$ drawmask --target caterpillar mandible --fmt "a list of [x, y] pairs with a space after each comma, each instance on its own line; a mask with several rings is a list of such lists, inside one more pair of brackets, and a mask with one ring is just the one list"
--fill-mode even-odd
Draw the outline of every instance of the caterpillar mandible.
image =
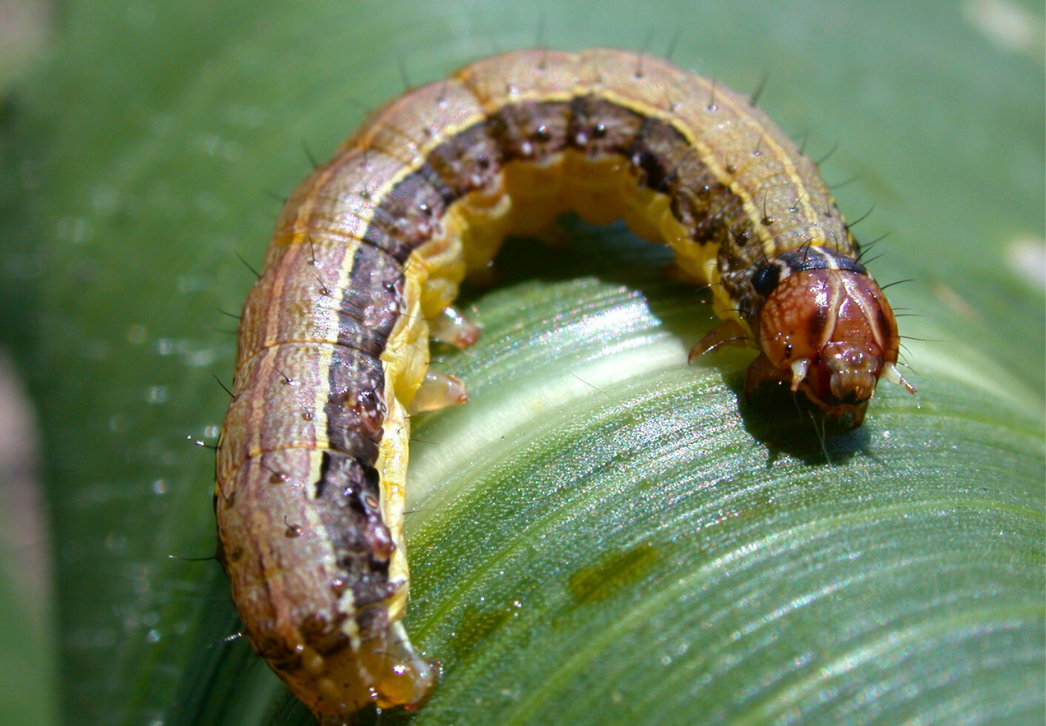
[[465, 346], [477, 332], [451, 306], [465, 275], [488, 264], [506, 235], [537, 232], [568, 209], [594, 224], [622, 218], [642, 238], [671, 245], [682, 273], [714, 290], [714, 310], [724, 322], [694, 346], [691, 357], [723, 344], [747, 345], [760, 351], [747, 373], [745, 392], [777, 380], [804, 394], [830, 417], [858, 426], [880, 377], [913, 390], [896, 369], [899, 343], [895, 318], [879, 287], [860, 261], [856, 244], [815, 166], [748, 98], [657, 58], [626, 51], [595, 49], [576, 54], [539, 50], [510, 53], [470, 64], [446, 80], [412, 90], [380, 108], [295, 190], [279, 218], [260, 276], [244, 305], [233, 394], [218, 449], [215, 499], [220, 560], [231, 581], [233, 598], [252, 646], [325, 725], [344, 724], [364, 705], [417, 707], [437, 681], [437, 667], [416, 654], [402, 625], [409, 580], [403, 529], [410, 410], [431, 409], [465, 400], [462, 382], [428, 370], [430, 336]]

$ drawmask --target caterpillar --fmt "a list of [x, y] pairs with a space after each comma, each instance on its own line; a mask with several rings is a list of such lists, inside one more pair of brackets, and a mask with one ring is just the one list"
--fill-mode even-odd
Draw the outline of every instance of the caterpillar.
[[537, 232], [568, 209], [594, 224], [622, 218], [639, 237], [671, 245], [681, 273], [712, 288], [720, 325], [694, 346], [691, 357], [724, 345], [746, 345], [760, 351], [747, 372], [745, 392], [773, 380], [803, 393], [829, 417], [858, 426], [880, 377], [914, 390], [897, 370], [899, 338], [891, 307], [859, 258], [858, 247], [813, 163], [746, 97], [652, 56], [595, 48], [578, 54], [540, 50], [510, 53], [469, 64], [446, 80], [411, 90], [378, 110], [293, 192], [280, 216], [260, 274], [243, 308], [233, 392], [218, 446], [215, 498], [219, 552], [246, 635], [254, 648], [325, 726], [347, 723], [365, 705], [417, 707], [435, 685], [439, 666], [416, 653], [402, 625], [409, 580], [403, 530], [410, 413], [464, 401], [462, 382], [428, 369], [430, 337], [465, 347], [478, 331], [451, 306], [466, 275], [489, 264], [505, 235]]

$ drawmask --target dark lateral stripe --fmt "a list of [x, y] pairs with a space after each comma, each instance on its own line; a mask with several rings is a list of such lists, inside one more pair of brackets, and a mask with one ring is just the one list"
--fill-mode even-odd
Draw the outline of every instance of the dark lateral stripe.
[[569, 142], [575, 148], [582, 149], [593, 158], [614, 155], [626, 156], [633, 147], [643, 125], [644, 117], [635, 112], [593, 94], [577, 95], [570, 104]]
[[[358, 434], [367, 442], [380, 443], [385, 412], [384, 395], [385, 386], [384, 371], [379, 357], [385, 346], [375, 352], [361, 352], [352, 348], [353, 339], [338, 339], [344, 346], [334, 349], [327, 375], [328, 382], [326, 411], [327, 417], [326, 437], [337, 449], [361, 455], [371, 465], [377, 458], [377, 447], [362, 446], [349, 434]], [[356, 250], [347, 288], [343, 291], [339, 307], [339, 331], [352, 332], [362, 327], [374, 332], [370, 342], [387, 341], [402, 311], [403, 299], [403, 270], [398, 263], [369, 246], [361, 244]]]
[[[326, 529], [332, 538], [332, 545], [343, 579], [339, 587], [351, 589], [357, 611], [385, 600], [390, 594], [388, 579], [389, 559], [394, 548], [389, 530], [383, 522], [380, 507], [380, 477], [373, 465], [356, 457], [325, 450], [313, 502]], [[328, 643], [324, 649], [333, 652], [344, 644], [340, 639]], [[320, 637], [328, 633], [317, 632]]]
[[440, 180], [442, 189], [447, 189], [444, 203], [448, 206], [467, 193], [490, 186], [501, 169], [502, 152], [488, 131], [488, 125], [485, 120], [474, 124], [442, 141], [428, 156], [425, 164]]
[[[697, 242], [709, 237], [721, 238], [721, 230], [708, 228], [710, 212], [739, 208], [742, 200], [717, 182], [713, 173], [694, 154], [691, 146], [675, 126], [661, 119], [648, 117], [593, 94], [582, 94], [567, 102], [524, 102], [508, 104], [484, 120], [444, 139], [427, 157], [425, 163], [407, 175], [385, 194], [379, 203], [363, 240], [403, 264], [411, 251], [431, 239], [434, 224], [449, 206], [466, 194], [487, 185], [507, 162], [519, 160], [537, 163], [570, 147], [594, 159], [615, 155], [625, 156], [636, 169], [638, 183], [660, 193], [670, 193], [679, 187], [692, 191], [691, 197], [672, 207], [680, 221], [694, 230]], [[709, 204], [700, 204], [701, 192], [707, 193]]]
[[[643, 115], [593, 94], [582, 94], [567, 102], [524, 102], [506, 105], [495, 113], [443, 140], [417, 169], [406, 175], [382, 196], [353, 260], [350, 282], [339, 301], [340, 328], [339, 343], [371, 354], [376, 362], [401, 311], [396, 286], [402, 279], [402, 267], [412, 251], [431, 239], [438, 221], [452, 204], [466, 194], [489, 183], [506, 163], [517, 159], [537, 163], [570, 147], [592, 158], [623, 156], [637, 169], [637, 182], [663, 194], [681, 186], [688, 191], [673, 207], [674, 215], [699, 238], [720, 242], [727, 234], [720, 221], [723, 211], [737, 209], [742, 200], [714, 182], [714, 175], [695, 157], [687, 140], [668, 122]], [[327, 439], [334, 443], [346, 424], [342, 398], [346, 372], [340, 365], [332, 365], [329, 375], [330, 393]], [[371, 398], [376, 397], [381, 385], [371, 380]]]
[[659, 120], [645, 118], [628, 154], [631, 164], [641, 172], [641, 183], [655, 191], [665, 193], [669, 191], [669, 181], [675, 179], [678, 158], [689, 150], [689, 146], [677, 130]]
[[384, 395], [384, 372], [381, 362], [378, 358], [343, 347], [334, 347], [328, 375], [328, 390], [325, 411], [328, 421], [327, 432], [330, 443], [342, 451], [364, 455], [367, 460], [373, 462], [376, 451], [357, 451], [349, 445], [348, 433], [354, 433], [375, 444], [381, 440], [381, 428], [385, 412]]

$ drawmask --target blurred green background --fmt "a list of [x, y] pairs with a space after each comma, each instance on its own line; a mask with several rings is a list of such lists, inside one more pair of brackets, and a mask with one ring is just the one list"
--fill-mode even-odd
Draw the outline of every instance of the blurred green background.
[[822, 167], [848, 219], [875, 210], [855, 231], [867, 241], [889, 232], [872, 267], [880, 281], [914, 280], [889, 291], [902, 320], [917, 398], [883, 387], [861, 431], [820, 440], [790, 398], [769, 393], [750, 406], [737, 400], [745, 356], [729, 354], [687, 369], [684, 350], [714, 323], [704, 295], [660, 276], [665, 251], [637, 242], [618, 226], [597, 229], [566, 219], [573, 245], [553, 252], [524, 240], [507, 246], [498, 288], [470, 292], [466, 301], [486, 329], [475, 349], [439, 361], [469, 382], [473, 403], [421, 421], [415, 431], [410, 539], [415, 580], [408, 626], [424, 653], [443, 661], [445, 678], [418, 723], [896, 723], [1041, 724], [1044, 705], [1043, 465], [1046, 357], [1043, 7], [1029, 2], [579, 2], [246, 2], [241, 0], [35, 3], [0, 1], [0, 306], [0, 411], [3, 571], [0, 580], [0, 722], [16, 724], [307, 724], [310, 718], [242, 642], [222, 642], [238, 626], [216, 563], [184, 560], [213, 553], [212, 455], [191, 442], [214, 442], [227, 398], [213, 378], [229, 381], [234, 359], [234, 319], [253, 277], [236, 256], [258, 264], [283, 198], [376, 104], [481, 56], [540, 44], [568, 50], [600, 45], [647, 49], [744, 91], [769, 79], [760, 104], [816, 158], [836, 149]]

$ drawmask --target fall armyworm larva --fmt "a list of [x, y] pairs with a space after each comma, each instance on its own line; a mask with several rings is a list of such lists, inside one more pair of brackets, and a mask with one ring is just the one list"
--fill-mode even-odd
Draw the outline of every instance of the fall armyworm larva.
[[365, 705], [417, 707], [437, 680], [437, 668], [415, 652], [402, 625], [409, 583], [403, 528], [410, 410], [426, 410], [464, 401], [463, 383], [428, 369], [430, 337], [465, 346], [477, 331], [450, 306], [466, 273], [486, 266], [507, 234], [535, 233], [568, 209], [594, 224], [622, 218], [640, 237], [671, 245], [682, 273], [712, 288], [721, 325], [694, 346], [692, 356], [724, 344], [748, 345], [760, 351], [748, 371], [746, 391], [769, 379], [801, 391], [830, 417], [859, 425], [880, 376], [911, 389], [896, 368], [899, 341], [894, 316], [878, 285], [859, 261], [857, 246], [813, 163], [746, 97], [656, 58], [627, 51], [596, 49], [577, 54], [538, 50], [511, 53], [475, 62], [443, 81], [409, 91], [375, 112], [288, 200], [243, 313], [233, 394], [220, 439], [215, 500], [222, 563], [232, 583], [233, 598], [252, 646], [326, 726], [345, 724]]

